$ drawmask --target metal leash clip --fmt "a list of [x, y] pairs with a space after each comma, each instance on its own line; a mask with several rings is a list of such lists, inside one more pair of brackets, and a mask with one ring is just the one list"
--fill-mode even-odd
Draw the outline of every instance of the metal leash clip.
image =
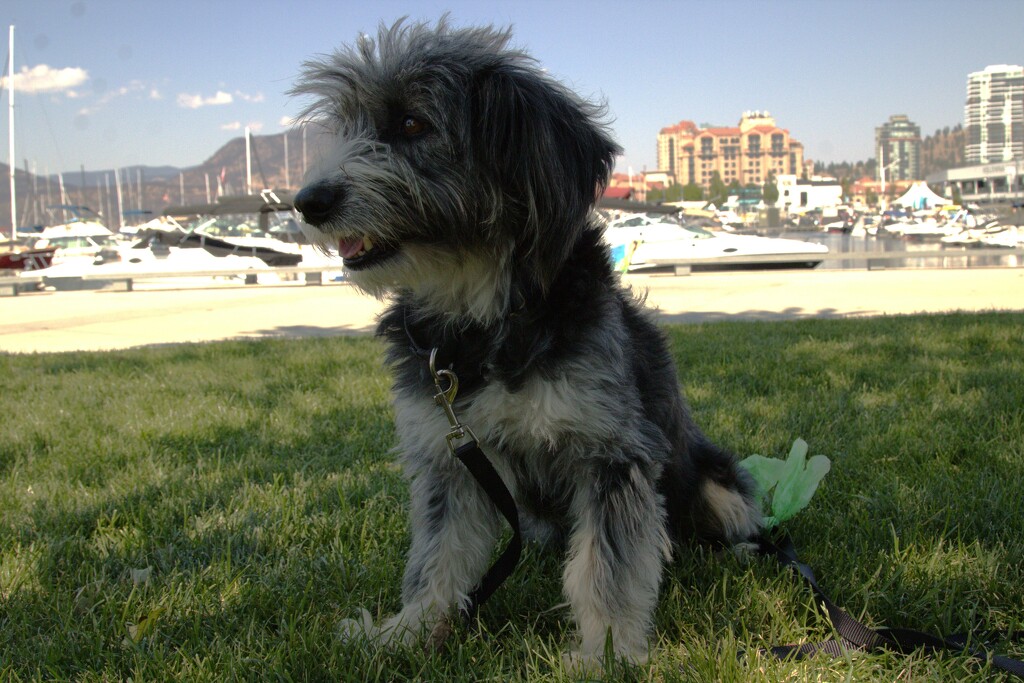
[[[429, 368], [437, 391], [433, 397], [435, 402], [444, 412], [452, 429], [446, 434], [446, 439], [449, 450], [454, 454], [456, 449], [455, 442], [468, 437], [472, 442], [476, 442], [476, 436], [469, 427], [460, 423], [453, 409], [453, 405], [458, 389], [458, 377], [451, 369], [436, 369], [435, 361], [438, 349], [434, 348], [430, 351]], [[442, 379], [447, 380], [447, 387], [442, 387]]]

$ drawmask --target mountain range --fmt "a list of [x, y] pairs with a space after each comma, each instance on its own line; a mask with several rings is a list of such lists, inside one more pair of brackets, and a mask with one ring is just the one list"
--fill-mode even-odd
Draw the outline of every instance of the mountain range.
[[[185, 168], [166, 166], [134, 166], [118, 169], [121, 188], [121, 210], [129, 215], [128, 224], [143, 222], [169, 205], [209, 203], [218, 196], [218, 183], [222, 194], [244, 194], [249, 176], [255, 193], [264, 188], [294, 189], [300, 186], [307, 166], [312, 163], [322, 130], [312, 125], [273, 135], [252, 136], [247, 170], [245, 137], [231, 139], [199, 165]], [[42, 177], [16, 169], [18, 201], [19, 227], [52, 224], [64, 220], [46, 211], [46, 207], [64, 203], [87, 206], [101, 214], [109, 227], [117, 228], [117, 184], [114, 171], [71, 171], [63, 174], [66, 202], [61, 201], [57, 176]], [[921, 176], [963, 164], [964, 136], [962, 126], [937, 130], [922, 141]], [[854, 180], [874, 168], [874, 159], [865, 162], [828, 164], [824, 166], [840, 176], [849, 174]], [[0, 224], [5, 235], [9, 231], [9, 195], [6, 183], [0, 200]], [[0, 176], [8, 178], [8, 166], [0, 162]]]
[[[199, 165], [185, 168], [166, 166], [131, 166], [115, 170], [92, 171], [80, 170], [47, 177], [16, 169], [19, 228], [63, 222], [64, 218], [45, 208], [63, 204], [87, 207], [103, 216], [103, 222], [113, 228], [117, 228], [118, 202], [117, 184], [121, 188], [121, 211], [127, 214], [126, 224], [142, 222], [160, 213], [167, 205], [202, 204], [216, 200], [217, 194], [246, 194], [248, 177], [254, 193], [264, 188], [286, 189], [299, 187], [321, 133], [317, 127], [309, 126], [274, 135], [252, 136], [247, 164], [245, 137], [231, 139]], [[10, 211], [9, 192], [0, 197], [0, 226], [8, 233]], [[0, 162], [0, 175], [8, 178], [9, 166]], [[63, 201], [60, 192], [61, 179], [64, 187]]]

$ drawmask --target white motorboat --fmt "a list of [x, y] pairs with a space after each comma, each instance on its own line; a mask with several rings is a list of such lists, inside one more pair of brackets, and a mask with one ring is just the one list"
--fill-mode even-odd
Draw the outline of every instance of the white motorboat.
[[997, 220], [987, 222], [983, 225], [975, 227], [965, 227], [961, 231], [954, 234], [943, 236], [940, 240], [942, 244], [949, 246], [972, 247], [985, 245], [984, 239], [990, 237], [995, 236], [1007, 229]]
[[783, 268], [814, 268], [829, 251], [827, 246], [798, 240], [716, 232], [692, 225], [681, 224], [670, 216], [646, 213], [628, 215], [609, 223], [605, 231], [605, 238], [611, 249], [616, 268], [623, 271], [659, 268], [672, 268], [678, 265], [688, 265], [693, 270], [774, 269]]
[[34, 237], [33, 249], [56, 247], [52, 263], [56, 265], [70, 261], [85, 260], [90, 262], [98, 258], [104, 250], [114, 250], [118, 245], [118, 237], [103, 225], [95, 221], [85, 220], [46, 227]]
[[1024, 230], [1017, 226], [1009, 226], [1002, 230], [986, 235], [979, 239], [984, 245], [994, 247], [1015, 248], [1024, 247]]
[[985, 234], [992, 222], [990, 217], [977, 214], [967, 209], [958, 209], [954, 211], [941, 210], [930, 215], [922, 215], [926, 212], [917, 212], [912, 220], [896, 223], [886, 226], [887, 232], [914, 241], [938, 240], [947, 244], [971, 244], [973, 236]]
[[[259, 274], [266, 276], [270, 268], [263, 260], [250, 256], [217, 256], [203, 249], [174, 247], [141, 241], [133, 245], [123, 244], [112, 254], [105, 252], [106, 258], [89, 259], [85, 258], [69, 259], [45, 269], [33, 271], [26, 275], [45, 276], [46, 285], [58, 289], [78, 289], [104, 286], [106, 279], [115, 280], [129, 278], [141, 280], [160, 279], [162, 274], [174, 274], [175, 287], [211, 283], [215, 278], [210, 274], [216, 270], [225, 273], [218, 277], [236, 280], [248, 280]], [[182, 277], [186, 273], [196, 273], [194, 278]], [[92, 284], [85, 284], [82, 276], [87, 276]]]
[[899, 234], [903, 237], [910, 240], [925, 240], [938, 239], [959, 233], [963, 230], [960, 226], [951, 222], [942, 223], [930, 218], [924, 220], [920, 220], [900, 225], [899, 231], [893, 231], [894, 233]]

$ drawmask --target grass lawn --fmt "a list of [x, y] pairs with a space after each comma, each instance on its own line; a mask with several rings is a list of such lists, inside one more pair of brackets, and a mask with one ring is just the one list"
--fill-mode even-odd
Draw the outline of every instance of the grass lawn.
[[[380, 344], [370, 337], [207, 344], [113, 352], [0, 357], [0, 388], [5, 414], [0, 421], [0, 680], [152, 681], [301, 680], [386, 681], [572, 681], [558, 662], [571, 637], [560, 591], [560, 558], [527, 547], [521, 567], [481, 611], [482, 630], [459, 630], [442, 652], [377, 651], [336, 638], [337, 623], [365, 606], [379, 616], [397, 609], [406, 539], [406, 487], [389, 454], [393, 434]], [[1024, 314], [983, 314], [831, 321], [708, 324], [667, 328], [684, 385], [699, 422], [714, 439], [739, 453], [785, 456], [797, 436], [832, 459], [832, 469], [808, 509], [784, 525], [834, 600], [868, 623], [950, 633], [1024, 628]], [[828, 638], [831, 628], [797, 580], [766, 560], [744, 562], [695, 548], [682, 553], [666, 572], [656, 619], [654, 658], [647, 668], [609, 668], [604, 679], [645, 681], [816, 680], [992, 681], [993, 671], [956, 657], [849, 654], [846, 659], [779, 663], [756, 653], [760, 647]], [[996, 642], [997, 652], [1022, 657], [1024, 644]]]

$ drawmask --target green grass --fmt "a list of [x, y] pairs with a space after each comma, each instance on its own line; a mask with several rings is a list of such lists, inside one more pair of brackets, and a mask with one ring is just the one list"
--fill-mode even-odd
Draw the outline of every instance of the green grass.
[[[393, 436], [380, 344], [369, 337], [198, 345], [91, 354], [0, 356], [0, 388], [5, 414], [0, 423], [0, 680], [148, 681], [183, 680], [572, 681], [558, 662], [571, 637], [559, 589], [560, 559], [528, 547], [520, 569], [482, 610], [482, 631], [461, 630], [442, 652], [376, 651], [338, 640], [337, 623], [365, 606], [380, 616], [398, 608], [403, 557], [407, 544], [406, 489], [389, 453]], [[987, 314], [835, 321], [711, 324], [668, 328], [682, 379], [698, 420], [715, 440], [742, 454], [784, 456], [797, 436], [834, 463], [810, 507], [785, 525], [833, 598], [864, 622], [945, 632], [1024, 628], [1024, 315]], [[849, 654], [848, 659], [777, 662], [757, 654], [760, 647], [827, 638], [831, 629], [799, 582], [767, 561], [742, 562], [699, 549], [683, 553], [667, 571], [656, 617], [656, 654], [647, 668], [609, 667], [605, 680], [657, 681], [782, 680], [992, 680], [994, 673], [958, 657]], [[1002, 642], [998, 651], [1021, 657], [1022, 645]]]

